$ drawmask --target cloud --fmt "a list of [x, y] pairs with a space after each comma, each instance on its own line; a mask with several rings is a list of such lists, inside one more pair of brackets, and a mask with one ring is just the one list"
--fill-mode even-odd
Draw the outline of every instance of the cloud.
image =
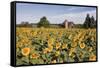
[[48, 18], [51, 22], [62, 23], [66, 18], [68, 21], [72, 21], [77, 24], [79, 24], [77, 23], [82, 24], [84, 22], [85, 18], [88, 13], [91, 15], [89, 16], [94, 16], [95, 20], [96, 18], [96, 10], [91, 10], [93, 11], [87, 11], [76, 13], [70, 13], [66, 14], [68, 13], [64, 14], [53, 16], [48, 17]]
[[37, 4], [19, 4], [21, 3], [17, 4], [17, 11], [16, 15], [17, 15], [16, 19], [17, 23], [21, 23], [23, 21], [27, 21], [31, 23], [37, 23], [40, 19], [41, 17], [46, 16], [47, 18], [50, 22], [51, 23], [61, 23], [66, 19], [69, 21], [73, 21], [75, 23], [83, 23], [85, 19], [87, 13], [89, 13], [89, 14], [94, 16], [96, 19], [96, 8], [94, 7], [84, 7], [78, 6], [80, 7], [76, 6], [68, 6], [54, 5], [43, 5], [39, 4], [41, 5]]

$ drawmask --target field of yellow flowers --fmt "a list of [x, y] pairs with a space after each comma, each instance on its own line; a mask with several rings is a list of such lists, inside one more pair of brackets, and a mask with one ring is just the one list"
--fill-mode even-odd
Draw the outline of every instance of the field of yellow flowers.
[[46, 64], [63, 63], [71, 62], [75, 62], [92, 61], [96, 61], [96, 41], [97, 43], [96, 38], [96, 29], [62, 29], [58, 28], [60, 29], [50, 28], [31, 28], [17, 27], [16, 30], [16, 65], [23, 65]]

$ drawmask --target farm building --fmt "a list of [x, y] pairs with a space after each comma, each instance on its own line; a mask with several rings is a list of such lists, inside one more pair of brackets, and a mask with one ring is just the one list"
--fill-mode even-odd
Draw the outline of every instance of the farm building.
[[74, 23], [72, 22], [68, 22], [66, 19], [63, 23], [64, 27], [67, 28], [73, 28], [74, 27]]
[[[49, 28], [72, 28], [76, 25], [72, 22], [70, 22], [66, 20], [62, 23], [60, 24], [50, 24]], [[20, 24], [17, 24], [18, 27], [32, 27], [37, 28], [39, 26], [35, 23], [32, 23], [24, 22]]]

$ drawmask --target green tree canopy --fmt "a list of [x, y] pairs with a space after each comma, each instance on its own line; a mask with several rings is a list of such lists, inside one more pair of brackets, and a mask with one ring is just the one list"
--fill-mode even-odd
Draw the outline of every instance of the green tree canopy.
[[84, 25], [85, 28], [89, 28], [90, 26], [91, 19], [90, 18], [89, 14], [87, 14], [84, 24]]
[[43, 16], [38, 23], [38, 27], [49, 27], [50, 23], [49, 22], [45, 16]]
[[94, 17], [92, 15], [91, 20], [90, 26], [91, 24], [91, 26], [89, 27], [94, 28], [96, 24]]
[[83, 23], [84, 28], [95, 28], [96, 26], [96, 22], [93, 16], [91, 18], [89, 14], [86, 15], [88, 16], [86, 16], [84, 24]]

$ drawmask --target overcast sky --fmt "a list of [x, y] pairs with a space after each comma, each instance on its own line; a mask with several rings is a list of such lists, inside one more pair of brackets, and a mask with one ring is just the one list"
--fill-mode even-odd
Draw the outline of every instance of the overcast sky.
[[51, 22], [49, 23], [55, 24], [57, 24], [62, 23], [66, 18], [68, 21], [72, 21], [76, 24], [82, 24], [84, 21], [87, 13], [91, 14], [90, 15], [90, 16], [94, 16], [95, 20], [96, 18], [96, 8], [94, 7], [87, 7], [73, 6], [68, 6], [56, 5], [52, 5], [38, 4], [21, 3], [17, 3], [16, 8], [16, 16], [17, 14], [16, 20], [17, 24], [21, 23], [22, 21], [26, 21], [31, 23], [35, 23], [39, 22], [40, 18], [44, 16], [48, 17], [46, 18]]

